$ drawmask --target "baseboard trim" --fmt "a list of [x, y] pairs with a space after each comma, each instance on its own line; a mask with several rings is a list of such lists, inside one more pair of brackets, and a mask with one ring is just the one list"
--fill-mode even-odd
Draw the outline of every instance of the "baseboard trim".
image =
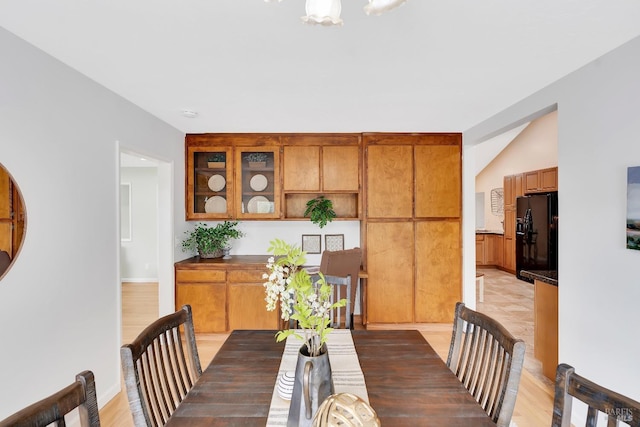
[[127, 282], [130, 283], [143, 283], [154, 282], [158, 282], [158, 278], [156, 277], [154, 278], [121, 278], [121, 283]]

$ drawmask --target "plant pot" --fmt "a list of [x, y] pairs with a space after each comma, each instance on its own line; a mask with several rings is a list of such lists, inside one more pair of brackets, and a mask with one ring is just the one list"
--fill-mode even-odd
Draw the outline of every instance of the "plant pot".
[[320, 355], [313, 357], [308, 356], [307, 344], [305, 344], [299, 349], [296, 367], [294, 385], [290, 405], [287, 423], [287, 427], [311, 427], [313, 424], [313, 417], [324, 400], [335, 392], [332, 378], [331, 369], [327, 347], [323, 344]]
[[208, 168], [217, 169], [224, 169], [226, 164], [226, 162], [207, 162], [207, 164]]
[[252, 169], [265, 168], [266, 166], [266, 162], [253, 162], [249, 161], [248, 164], [249, 164], [249, 168]]
[[200, 259], [201, 258], [219, 258], [223, 256], [223, 250], [221, 249], [210, 253], [203, 253], [199, 252]]

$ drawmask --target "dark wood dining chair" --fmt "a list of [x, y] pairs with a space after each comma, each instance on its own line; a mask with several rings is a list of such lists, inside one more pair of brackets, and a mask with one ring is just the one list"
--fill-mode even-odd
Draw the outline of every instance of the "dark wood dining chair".
[[463, 303], [457, 302], [455, 309], [452, 337], [447, 361], [447, 365], [488, 414], [498, 427], [508, 427], [514, 410], [525, 354], [525, 344], [523, 340], [515, 338], [496, 320], [486, 315], [467, 308]]
[[[325, 275], [340, 277], [345, 277], [350, 276], [351, 284], [351, 288], [348, 295], [348, 299], [351, 310], [349, 314], [349, 327], [353, 329], [353, 309], [355, 306], [356, 292], [359, 282], [359, 276], [362, 260], [362, 250], [356, 246], [356, 248], [334, 251], [323, 251], [320, 266], [320, 271]], [[346, 316], [346, 307], [340, 311]]]
[[121, 359], [128, 398], [135, 426], [140, 427], [163, 426], [202, 373], [201, 367], [197, 350], [191, 308], [188, 304], [176, 312], [160, 318], [144, 329], [133, 342], [121, 347]]
[[42, 427], [50, 425], [61, 427], [65, 427], [65, 415], [77, 408], [79, 409], [80, 422], [82, 427], [100, 427], [99, 413], [97, 402], [94, 376], [91, 371], [84, 371], [77, 375], [75, 382], [55, 393], [39, 401], [28, 406], [5, 419], [0, 422], [0, 427]]
[[607, 415], [607, 427], [618, 427], [620, 421], [633, 427], [640, 427], [640, 402], [634, 400], [599, 385], [575, 373], [575, 369], [567, 364], [559, 364], [556, 371], [555, 392], [552, 423], [552, 427], [571, 427], [572, 401], [574, 397], [588, 405], [586, 427], [596, 427], [599, 413]]
[[331, 302], [332, 304], [342, 299], [346, 299], [346, 307], [334, 309], [330, 312], [331, 328], [343, 328], [343, 324], [346, 329], [353, 329], [353, 307], [350, 296], [351, 295], [352, 285], [351, 276], [342, 277], [329, 275], [324, 275], [325, 282], [332, 287]]

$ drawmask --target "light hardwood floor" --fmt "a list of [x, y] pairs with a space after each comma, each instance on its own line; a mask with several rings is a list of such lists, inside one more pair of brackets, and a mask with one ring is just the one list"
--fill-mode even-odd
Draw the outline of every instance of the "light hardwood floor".
[[[477, 307], [479, 311], [491, 313], [515, 335], [522, 336], [529, 348], [529, 342], [522, 332], [527, 330], [526, 326], [521, 329], [523, 320], [527, 316], [526, 311], [524, 316], [515, 306], [528, 307], [526, 288], [514, 278], [514, 282], [509, 280], [509, 274], [490, 269], [485, 279], [485, 302]], [[539, 369], [535, 372], [535, 362], [527, 359], [521, 380], [518, 397], [512, 422], [519, 427], [545, 427], [550, 426], [553, 400], [553, 384], [540, 378]], [[158, 303], [157, 296], [157, 283], [124, 283], [122, 288], [123, 314], [123, 343], [132, 341], [143, 328], [157, 318]], [[101, 424], [106, 427], [132, 427], [133, 424], [127, 401], [126, 392], [122, 391], [100, 410]], [[442, 358], [446, 359], [451, 336], [451, 325], [417, 325], [423, 335]], [[197, 339], [198, 350], [203, 368], [207, 366], [229, 334], [198, 334]], [[514, 307], [510, 311], [504, 301], [506, 297]], [[385, 327], [391, 329], [394, 325]], [[533, 333], [531, 326], [531, 338]]]

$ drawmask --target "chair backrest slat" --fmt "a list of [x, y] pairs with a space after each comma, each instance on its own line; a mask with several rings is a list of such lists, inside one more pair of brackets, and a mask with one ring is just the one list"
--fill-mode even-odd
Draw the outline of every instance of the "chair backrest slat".
[[122, 364], [130, 407], [136, 427], [152, 427], [164, 425], [202, 373], [195, 340], [191, 308], [186, 304], [181, 310], [158, 319], [146, 328], [132, 343], [122, 346], [121, 351]]
[[352, 310], [353, 310], [349, 296], [351, 292], [351, 288], [352, 284], [350, 275], [343, 277], [328, 275], [324, 275], [326, 283], [331, 286], [332, 291], [331, 296], [331, 302], [332, 304], [342, 299], [346, 299], [346, 306], [344, 309], [344, 323], [342, 321], [341, 310], [340, 308], [331, 310], [330, 315], [331, 327], [336, 328], [341, 328], [343, 324], [345, 328], [350, 329], [352, 328], [351, 319], [352, 321]]
[[634, 400], [597, 384], [575, 373], [575, 369], [570, 365], [562, 363], [558, 365], [556, 372], [555, 391], [553, 412], [552, 427], [571, 427], [572, 401], [574, 397], [588, 405], [586, 427], [596, 426], [600, 413], [607, 415], [607, 427], [618, 426], [620, 422], [633, 427], [640, 427], [640, 402]]
[[357, 247], [351, 249], [332, 251], [324, 250], [321, 257], [320, 272], [327, 276], [346, 277], [351, 276], [351, 286], [349, 292], [346, 297], [352, 312], [347, 315], [346, 308], [340, 309], [340, 313], [346, 317], [345, 321], [349, 321], [350, 327], [353, 327], [352, 311], [355, 305], [355, 301], [356, 291], [359, 279], [359, 274], [362, 262], [362, 250]]
[[453, 330], [447, 365], [498, 426], [505, 427], [509, 426], [515, 403], [524, 359], [525, 347], [524, 340], [514, 338], [500, 323], [485, 315], [466, 308], [463, 303], [457, 303], [455, 311]]
[[91, 371], [84, 371], [77, 375], [75, 382], [67, 386], [61, 390], [43, 399], [28, 406], [5, 419], [0, 422], [0, 427], [44, 427], [54, 423], [59, 427], [65, 427], [65, 415], [77, 408], [79, 409], [80, 422], [82, 427], [100, 427], [99, 413], [97, 402], [94, 376]]

